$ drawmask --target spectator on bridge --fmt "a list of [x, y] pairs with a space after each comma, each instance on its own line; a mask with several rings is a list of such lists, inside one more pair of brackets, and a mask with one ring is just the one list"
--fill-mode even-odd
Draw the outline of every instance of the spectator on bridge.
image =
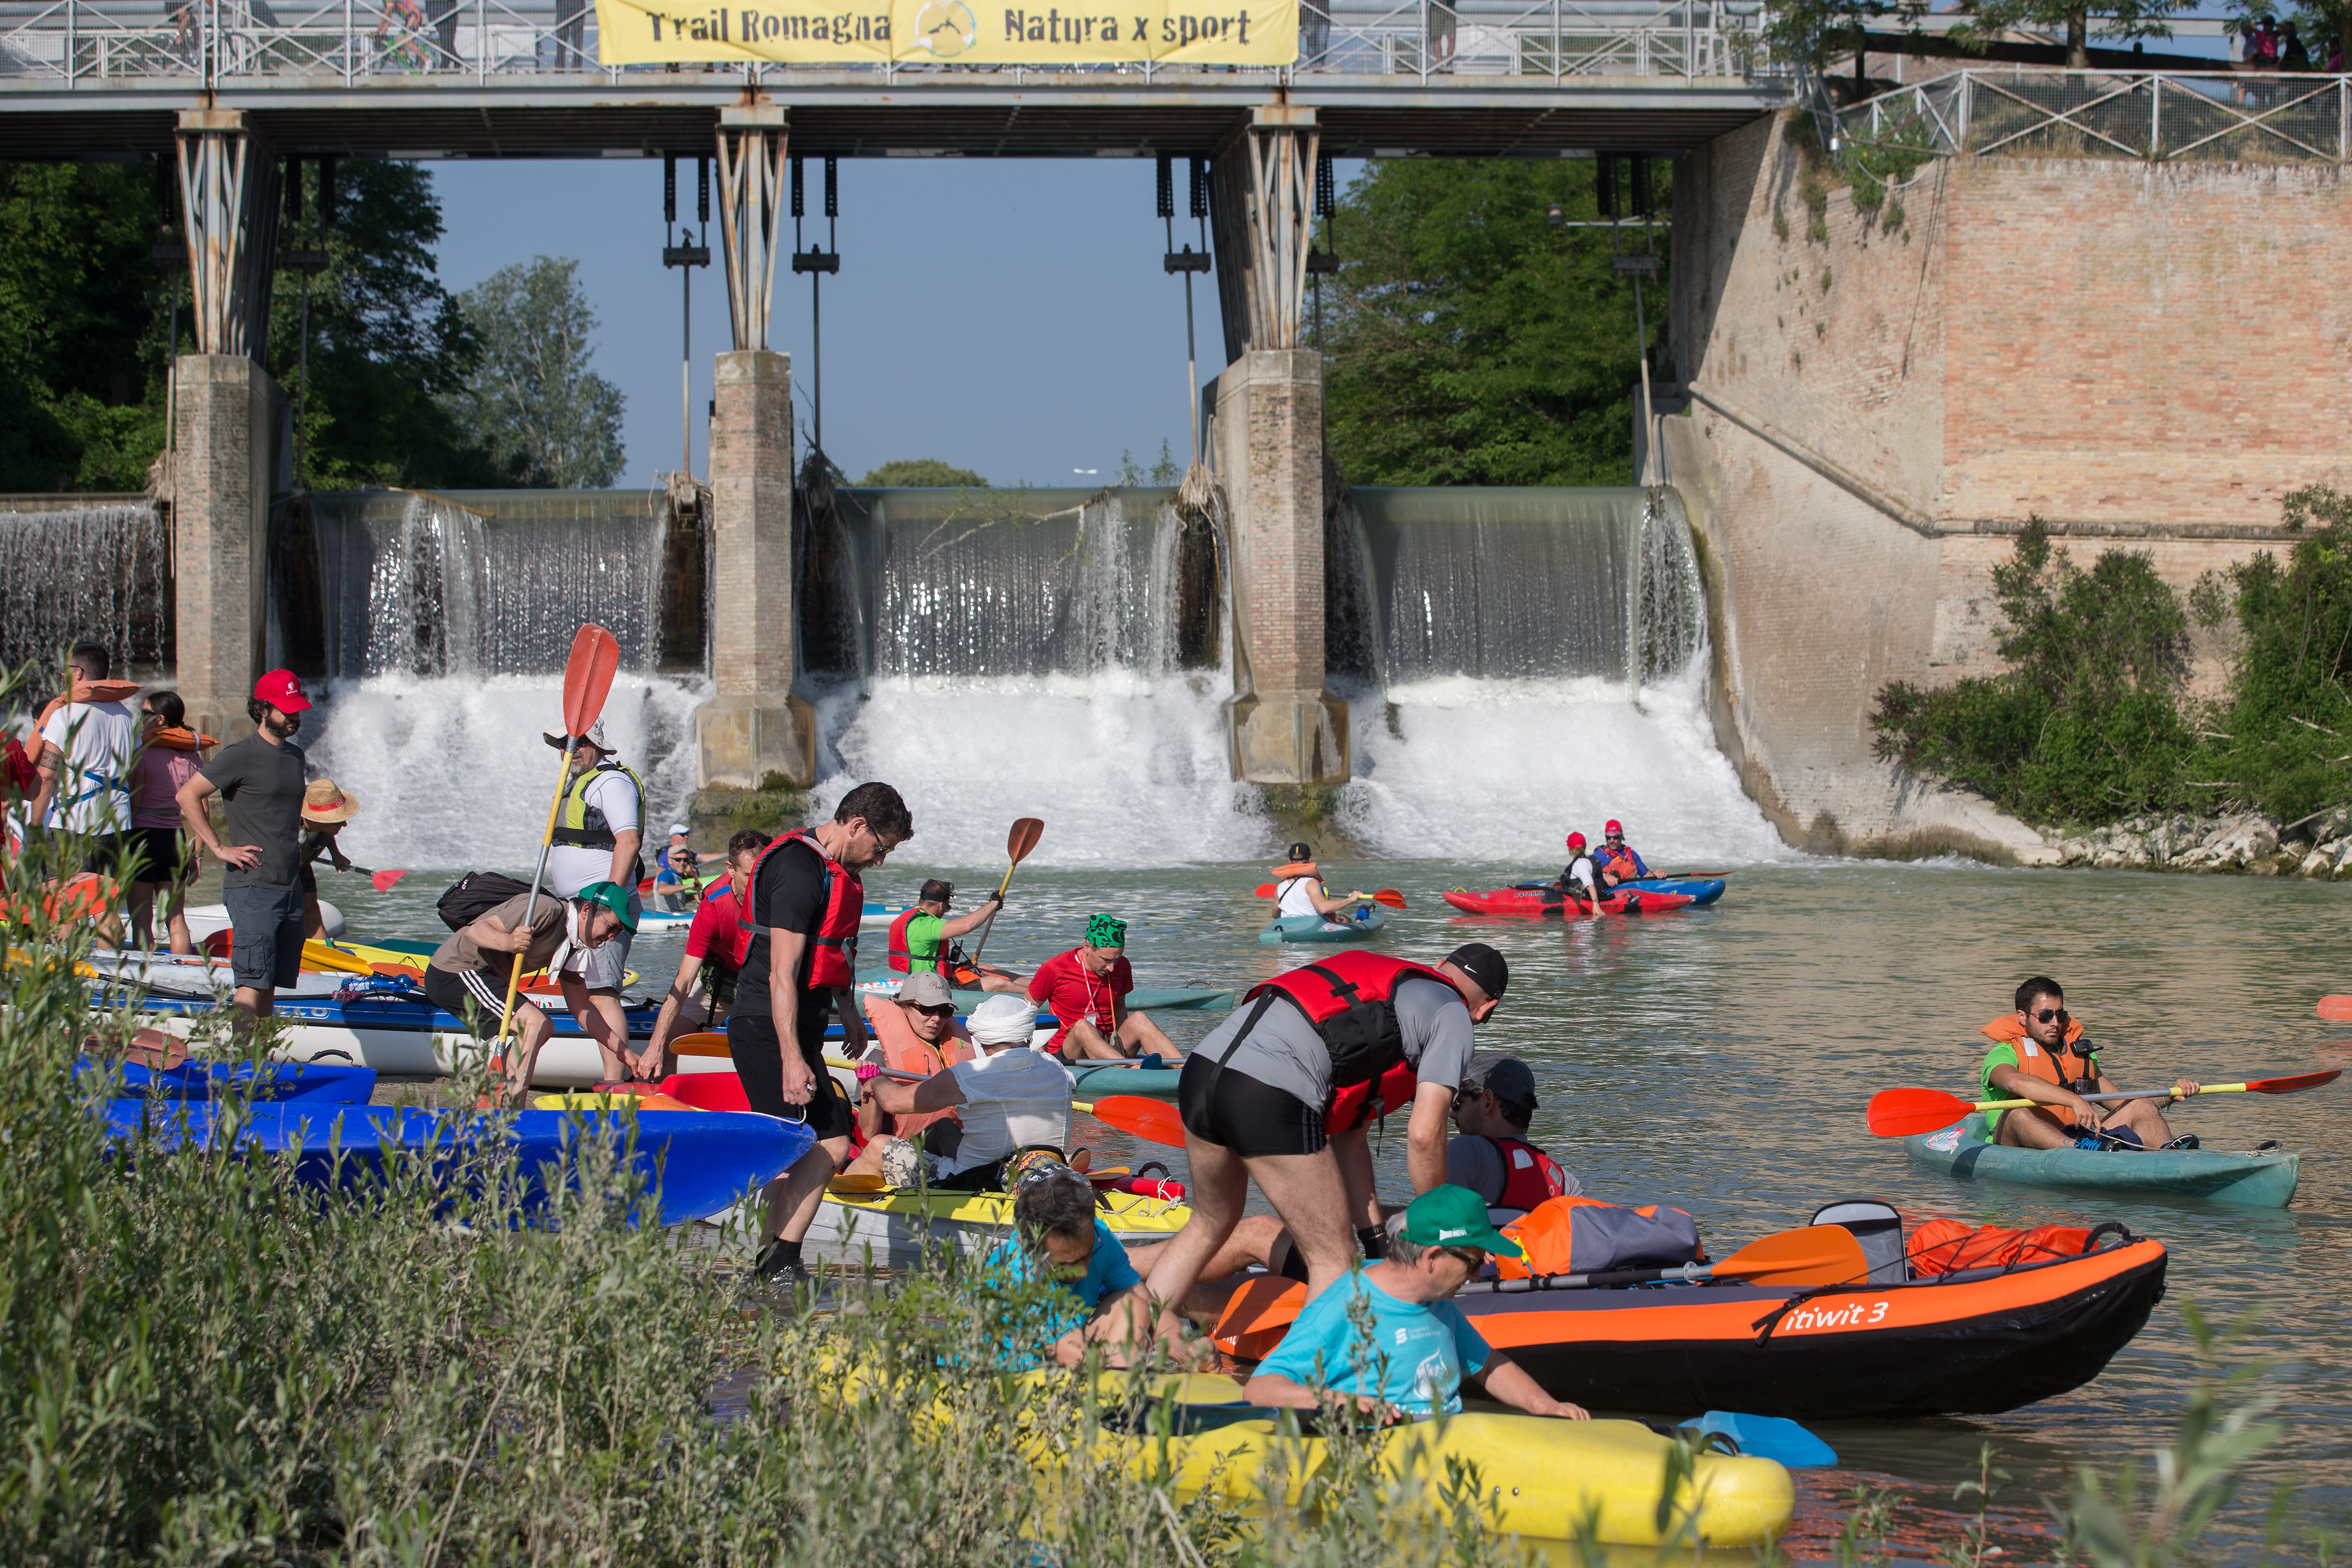
[[588, 0], [556, 0], [556, 70], [562, 71], [583, 69], [594, 64], [584, 52], [584, 25]]
[[2308, 73], [2312, 68], [2311, 57], [2293, 21], [2288, 21], [2282, 28], [2280, 34], [2280, 64], [2283, 71]]
[[1320, 68], [1324, 64], [1328, 51], [1330, 20], [1328, 0], [1302, 0], [1300, 45], [1298, 64], [1303, 68]]
[[1425, 0], [1428, 68], [1433, 71], [1451, 70], [1455, 48], [1458, 15], [1452, 0]]
[[454, 42], [460, 19], [459, 0], [428, 0], [427, 16], [436, 33], [438, 47], [433, 65], [435, 70], [456, 71], [462, 66]]

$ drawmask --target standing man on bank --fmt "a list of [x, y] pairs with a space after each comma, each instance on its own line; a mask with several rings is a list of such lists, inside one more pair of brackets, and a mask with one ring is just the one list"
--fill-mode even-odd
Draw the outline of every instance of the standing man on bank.
[[[643, 904], [638, 891], [645, 795], [642, 779], [616, 760], [601, 719], [585, 736], [574, 738], [571, 766], [547, 858], [547, 885], [559, 899], [575, 899], [586, 887], [608, 881], [630, 891], [627, 918], [613, 939], [588, 951], [580, 972], [591, 1008], [579, 1016], [582, 1026], [620, 1063], [630, 1062], [628, 1026], [620, 996]], [[551, 748], [562, 749], [565, 737], [549, 733], [543, 737]]]
[[780, 837], [761, 852], [751, 876], [748, 919], [752, 929], [728, 1028], [730, 1052], [751, 1111], [807, 1122], [818, 1142], [808, 1155], [764, 1189], [765, 1211], [754, 1269], [760, 1279], [800, 1283], [810, 1279], [801, 1258], [802, 1243], [822, 1204], [825, 1184], [850, 1158], [853, 1109], [824, 1064], [823, 1038], [828, 1010], [838, 1010], [845, 1029], [844, 1055], [855, 1058], [864, 1050], [865, 1030], [854, 992], [856, 941], [865, 901], [860, 871], [879, 865], [912, 834], [911, 815], [896, 789], [877, 782], [862, 784], [845, 795], [831, 821]]
[[[262, 676], [247, 705], [256, 733], [218, 750], [210, 762], [184, 784], [175, 796], [187, 833], [223, 864], [224, 901], [231, 921], [234, 999], [239, 1034], [248, 1031], [256, 1020], [274, 1015], [274, 990], [296, 984], [301, 958], [306, 914], [299, 854], [306, 782], [306, 753], [293, 740], [310, 704], [294, 674], [282, 668]], [[225, 846], [213, 831], [207, 802], [216, 793], [223, 796], [228, 840]]]

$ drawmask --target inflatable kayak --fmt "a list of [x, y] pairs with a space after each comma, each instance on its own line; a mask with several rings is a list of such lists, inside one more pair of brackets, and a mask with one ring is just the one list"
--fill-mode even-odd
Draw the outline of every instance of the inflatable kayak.
[[1969, 1128], [1978, 1119], [1972, 1116], [1963, 1124], [1905, 1140], [1911, 1163], [1963, 1180], [1990, 1180], [2033, 1186], [2083, 1188], [2142, 1195], [2194, 1197], [2248, 1205], [2283, 1207], [2292, 1199], [2299, 1181], [2299, 1155], [2281, 1151], [2167, 1150], [2097, 1152], [2076, 1149], [2033, 1150], [1991, 1144]]
[[1334, 920], [1314, 915], [1279, 917], [1271, 921], [1258, 936], [1259, 942], [1268, 945], [1290, 943], [1339, 943], [1366, 940], [1382, 929], [1387, 922], [1386, 911], [1377, 905], [1364, 905], [1343, 919]]
[[[1596, 1409], [1646, 1412], [1676, 1417], [1711, 1407], [1800, 1419], [1999, 1413], [2064, 1393], [2094, 1378], [2145, 1323], [2164, 1292], [2167, 1253], [2158, 1242], [2141, 1239], [2044, 1260], [1916, 1275], [1901, 1254], [1899, 1234], [1893, 1255], [1855, 1283], [1802, 1289], [1712, 1283], [1611, 1289], [1527, 1289], [1473, 1285], [1454, 1300], [1489, 1344], [1506, 1351], [1552, 1394]], [[1263, 1274], [1248, 1276], [1217, 1331], [1218, 1347], [1246, 1361], [1270, 1354], [1305, 1289]], [[1277, 1326], [1256, 1331], [1260, 1317]]]
[[[624, 1112], [525, 1111], [501, 1114], [322, 1105], [304, 1102], [249, 1106], [215, 1124], [209, 1101], [164, 1105], [148, 1099], [109, 1101], [109, 1131], [116, 1137], [151, 1136], [170, 1148], [190, 1143], [293, 1158], [297, 1180], [315, 1187], [350, 1187], [381, 1173], [387, 1156], [426, 1154], [447, 1165], [501, 1139], [511, 1144], [526, 1177], [525, 1210], [539, 1211], [549, 1202], [544, 1171], [581, 1137], [609, 1139], [617, 1152], [625, 1147], [630, 1120]], [[813, 1144], [807, 1126], [760, 1116], [650, 1110], [635, 1115], [632, 1164], [649, 1182], [660, 1183], [658, 1209], [634, 1218], [676, 1226], [719, 1213], [791, 1167]]]
[[1682, 895], [1688, 898], [1693, 907], [1708, 905], [1721, 898], [1727, 885], [1724, 879], [1659, 878], [1633, 879], [1622, 885], [1639, 890]]
[[[117, 1099], [196, 1101], [232, 1098], [256, 1102], [367, 1105], [378, 1077], [371, 1068], [331, 1064], [245, 1063], [189, 1061], [166, 1068], [151, 1068], [130, 1061], [118, 1066]], [[104, 1070], [93, 1058], [82, 1057], [73, 1068], [77, 1080]]]
[[[1541, 892], [1514, 889], [1484, 890], [1451, 889], [1441, 894], [1446, 903], [1463, 912], [1476, 915], [1529, 918], [1591, 918], [1589, 903], [1577, 905], [1572, 915], [1563, 896], [1556, 891]], [[1603, 912], [1610, 915], [1633, 915], [1654, 913], [1688, 907], [1699, 901], [1685, 893], [1662, 891], [1644, 887], [1637, 889], [1621, 889], [1601, 902]]]
[[1123, 1067], [1111, 1062], [1066, 1063], [1074, 1079], [1076, 1099], [1087, 1100], [1116, 1094], [1174, 1100], [1181, 1067]]

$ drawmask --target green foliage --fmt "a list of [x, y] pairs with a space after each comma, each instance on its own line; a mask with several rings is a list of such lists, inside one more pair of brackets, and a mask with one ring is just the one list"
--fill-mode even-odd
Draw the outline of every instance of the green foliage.
[[577, 262], [541, 257], [502, 268], [457, 298], [457, 305], [480, 346], [480, 355], [452, 405], [463, 428], [501, 464], [533, 487], [572, 489], [607, 487], [618, 478], [625, 460], [620, 435], [624, 399], [619, 390], [589, 368], [597, 321], [576, 280]]
[[2063, 34], [2068, 51], [2067, 65], [2075, 69], [2088, 68], [2087, 44], [2095, 14], [2097, 34], [2104, 39], [2126, 41], [2172, 36], [2168, 18], [2194, 8], [2197, 0], [1979, 0], [1966, 26], [1954, 29], [1952, 37], [1965, 47], [1974, 47], [2002, 39], [2011, 29], [2021, 28]]
[[2052, 545], [2038, 518], [2020, 535], [2012, 559], [1994, 571], [1994, 596], [2007, 625], [1995, 645], [2011, 668], [1998, 676], [1970, 678], [1943, 690], [1927, 691], [1899, 680], [1883, 689], [1873, 719], [1877, 756], [1978, 789], [2004, 809], [2032, 821], [2102, 822], [2175, 802], [2192, 739], [2178, 702], [2186, 676], [2187, 616], [2146, 554], [2107, 549], [2086, 573]]
[[0, 164], [0, 490], [141, 490], [163, 441], [164, 321], [171, 285], [151, 258], [157, 232], [152, 165], [145, 163]]
[[958, 468], [936, 458], [890, 460], [873, 468], [858, 482], [860, 486], [878, 488], [989, 488], [990, 481], [972, 470]]
[[[1347, 192], [1334, 226], [1342, 269], [1327, 283], [1326, 412], [1330, 450], [1354, 484], [1622, 485], [1631, 481], [1633, 389], [1640, 380], [1633, 286], [1612, 273], [1608, 230], [1549, 226], [1546, 212], [1556, 202], [1574, 219], [1595, 216], [1594, 171], [1590, 162], [1411, 160], [1374, 161]], [[1649, 326], [1656, 331], [1666, 291], [1652, 290]], [[1621, 241], [1639, 250], [1644, 244], [1639, 225], [1626, 225]]]

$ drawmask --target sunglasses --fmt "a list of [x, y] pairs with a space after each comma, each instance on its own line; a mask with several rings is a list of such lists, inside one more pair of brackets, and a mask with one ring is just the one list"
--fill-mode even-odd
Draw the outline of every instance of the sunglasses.
[[1454, 1099], [1454, 1103], [1457, 1108], [1472, 1102], [1483, 1096], [1489, 1091], [1483, 1086], [1470, 1086], [1466, 1085], [1457, 1088]]
[[2046, 1024], [2055, 1022], [2064, 1025], [2072, 1021], [2067, 1010], [2061, 1009], [2045, 1009], [2033, 1013], [2030, 1016], [2036, 1021]]
[[954, 1005], [950, 1003], [946, 1005], [918, 1005], [913, 1009], [928, 1016], [938, 1017], [951, 1017], [956, 1010]]

